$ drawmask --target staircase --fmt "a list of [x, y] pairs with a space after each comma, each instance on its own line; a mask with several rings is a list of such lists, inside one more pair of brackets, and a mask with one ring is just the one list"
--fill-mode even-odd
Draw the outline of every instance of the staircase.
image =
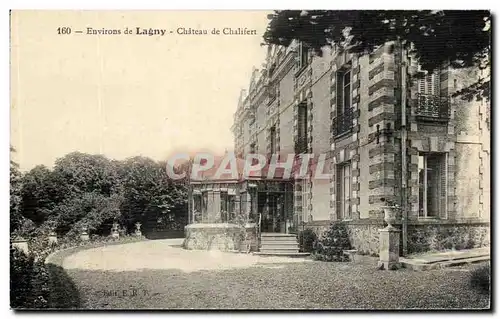
[[253, 254], [259, 255], [276, 256], [297, 257], [306, 256], [310, 253], [303, 253], [299, 252], [299, 246], [296, 234], [269, 233], [261, 233], [261, 245], [259, 251]]

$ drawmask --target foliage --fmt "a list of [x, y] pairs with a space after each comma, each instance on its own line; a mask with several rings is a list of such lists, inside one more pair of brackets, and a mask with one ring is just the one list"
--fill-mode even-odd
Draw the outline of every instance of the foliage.
[[46, 166], [40, 165], [35, 167], [22, 176], [22, 182], [23, 186], [22, 189], [23, 207], [22, 205], [23, 216], [33, 221], [38, 225], [42, 224], [49, 216], [57, 203], [60, 201], [63, 196], [68, 194], [67, 190], [63, 188], [61, 182], [56, 180], [54, 175]]
[[32, 256], [28, 256], [23, 252], [17, 249], [11, 247], [10, 252], [10, 286], [11, 308], [45, 308], [48, 306], [49, 286], [49, 278], [43, 260], [37, 260]]
[[[266, 44], [289, 46], [293, 40], [298, 40], [321, 56], [323, 47], [335, 45], [354, 53], [370, 53], [378, 47], [390, 41], [403, 40], [419, 62], [423, 70], [431, 71], [447, 63], [456, 68], [464, 68], [475, 66], [484, 69], [490, 67], [491, 17], [490, 12], [486, 10], [446, 10], [442, 11], [420, 10], [315, 10], [309, 11], [293, 10], [282, 10], [270, 15], [268, 27], [264, 35], [264, 40]], [[490, 80], [488, 74], [488, 78], [483, 78], [466, 90], [462, 93], [480, 97], [484, 96], [489, 97]]]
[[167, 175], [166, 166], [145, 157], [134, 157], [127, 160], [120, 166], [119, 173], [119, 178], [123, 191], [124, 201], [122, 207], [122, 223], [130, 230], [134, 230], [136, 221], [145, 224], [150, 220], [163, 222], [168, 221], [172, 222], [181, 220], [185, 217], [187, 209], [187, 188], [184, 183], [172, 181]]
[[91, 155], [77, 152], [73, 152], [57, 160], [55, 164], [54, 171], [55, 178], [60, 185], [66, 189], [67, 194], [78, 194], [94, 192], [109, 196], [119, 191], [119, 186], [115, 164], [116, 162], [111, 161], [102, 155]]
[[299, 246], [302, 252], [309, 252], [313, 251], [314, 243], [315, 243], [317, 239], [317, 235], [316, 234], [313, 230], [309, 229], [305, 229], [305, 230], [299, 232], [298, 237], [299, 242]]
[[326, 232], [315, 242], [313, 250], [312, 257], [317, 260], [328, 261], [347, 261], [349, 260], [348, 256], [344, 255], [343, 251], [352, 249], [350, 242], [347, 228], [344, 222], [334, 222]]
[[491, 280], [491, 267], [489, 263], [488, 265], [480, 267], [471, 272], [471, 277], [470, 282], [472, 287], [480, 291], [480, 292], [488, 294], [490, 292]]
[[22, 175], [15, 165], [11, 165], [11, 233], [16, 236], [35, 237], [39, 235], [38, 228], [47, 231], [56, 230], [59, 235], [67, 235], [74, 238], [78, 237], [81, 228], [86, 227], [91, 234], [103, 236], [109, 234], [113, 222], [119, 222], [124, 228], [122, 234], [135, 231], [134, 223], [141, 221], [142, 225], [173, 229], [181, 229], [186, 221], [187, 189], [184, 181], [172, 181], [166, 173], [166, 168], [163, 164], [144, 157], [137, 157], [122, 161], [110, 160], [100, 155], [92, 155], [74, 152], [57, 160], [53, 169], [40, 165]]
[[101, 230], [100, 226], [116, 219], [120, 217], [120, 206], [123, 200], [119, 194], [114, 194], [110, 196], [106, 196], [101, 194], [90, 192], [92, 193], [84, 193], [79, 197], [69, 198], [55, 208], [54, 213], [57, 217], [56, 221], [58, 233], [64, 233], [69, 230], [68, 235], [75, 237], [80, 234], [82, 227], [86, 227], [89, 232], [95, 232], [100, 229], [99, 234], [110, 230]]

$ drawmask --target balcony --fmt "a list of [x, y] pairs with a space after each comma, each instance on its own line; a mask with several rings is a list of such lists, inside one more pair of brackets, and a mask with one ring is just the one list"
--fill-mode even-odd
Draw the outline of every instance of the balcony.
[[353, 108], [347, 108], [349, 109], [345, 109], [343, 113], [334, 118], [333, 123], [333, 127], [332, 129], [334, 136], [338, 137], [349, 133], [352, 132], [353, 124]]
[[417, 93], [417, 104], [415, 114], [418, 117], [422, 119], [434, 120], [448, 120], [450, 116], [450, 98], [447, 96], [441, 96], [435, 95], [423, 94]]

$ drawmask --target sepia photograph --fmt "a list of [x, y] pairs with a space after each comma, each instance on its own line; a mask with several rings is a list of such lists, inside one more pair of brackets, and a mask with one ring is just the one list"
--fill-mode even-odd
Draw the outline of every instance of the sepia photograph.
[[10, 10], [10, 308], [16, 313], [26, 310], [399, 310], [491, 311], [491, 130], [491, 90], [492, 12], [486, 10], [20, 10]]

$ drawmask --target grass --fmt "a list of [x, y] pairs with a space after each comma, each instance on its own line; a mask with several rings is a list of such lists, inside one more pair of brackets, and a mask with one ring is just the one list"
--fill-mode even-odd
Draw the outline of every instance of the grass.
[[113, 272], [72, 269], [66, 272], [78, 288], [78, 307], [89, 309], [298, 309], [478, 309], [490, 308], [489, 296], [474, 289], [470, 284], [472, 272], [466, 267], [417, 272], [409, 270], [387, 271], [380, 271], [371, 263], [341, 263], [310, 262], [296, 264], [270, 265], [241, 269], [185, 273], [179, 270], [152, 270]]
[[470, 282], [472, 287], [480, 292], [484, 294], [488, 294], [488, 296], [490, 292], [491, 276], [491, 267], [489, 263], [476, 268], [471, 272], [471, 277]]
[[50, 289], [49, 306], [50, 309], [72, 309], [81, 308], [81, 295], [73, 280], [61, 266], [65, 258], [80, 251], [103, 246], [118, 245], [126, 243], [138, 242], [144, 240], [144, 238], [125, 237], [115, 241], [103, 242], [90, 242], [85, 245], [67, 248], [55, 252], [49, 255], [46, 261], [46, 265], [50, 279], [49, 284]]

